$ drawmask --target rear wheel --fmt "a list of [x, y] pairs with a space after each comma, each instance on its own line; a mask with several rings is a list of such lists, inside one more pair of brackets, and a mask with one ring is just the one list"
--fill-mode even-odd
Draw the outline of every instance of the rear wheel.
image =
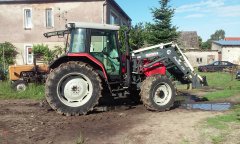
[[69, 62], [63, 64], [51, 72], [46, 82], [46, 98], [51, 107], [59, 113], [69, 116], [86, 114], [93, 109], [93, 107], [97, 105], [102, 92], [102, 87], [101, 80], [97, 73], [95, 72], [93, 68], [85, 63], [79, 62]]
[[142, 102], [147, 108], [147, 109], [155, 111], [163, 111], [168, 110], [173, 106], [175, 99], [176, 95], [176, 91], [174, 86], [170, 79], [169, 80], [166, 76], [156, 75], [155, 76], [147, 77], [142, 84], [141, 89], [141, 94], [140, 92]]

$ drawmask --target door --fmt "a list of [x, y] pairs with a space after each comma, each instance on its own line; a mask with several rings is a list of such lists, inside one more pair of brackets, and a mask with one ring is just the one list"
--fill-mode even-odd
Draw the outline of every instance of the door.
[[90, 53], [96, 58], [103, 63], [107, 72], [110, 76], [120, 75], [120, 64], [119, 53], [117, 45], [116, 33], [115, 31], [101, 30], [93, 30], [92, 29], [91, 34]]

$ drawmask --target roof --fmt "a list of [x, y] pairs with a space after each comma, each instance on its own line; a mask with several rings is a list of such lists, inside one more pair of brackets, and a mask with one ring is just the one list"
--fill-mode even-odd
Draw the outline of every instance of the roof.
[[227, 41], [223, 40], [219, 40], [221, 41], [214, 41], [212, 42], [218, 45], [225, 46], [240, 46], [240, 41], [232, 40]]
[[[3, 3], [47, 3], [62, 2], [75, 2], [82, 1], [86, 2], [91, 1], [97, 1], [95, 0], [0, 0], [0, 4]], [[118, 4], [115, 0], [108, 0], [106, 1], [110, 3], [114, 6], [122, 13], [124, 17], [125, 17], [131, 21], [132, 21], [132, 20], [126, 13]], [[98, 1], [100, 0], [96, 0]], [[105, 0], [101, 0], [103, 1]]]
[[180, 46], [183, 47], [185, 48], [183, 49], [199, 49], [199, 43], [198, 36], [196, 31], [181, 31], [180, 34], [178, 41], [180, 42]]
[[78, 28], [82, 28], [97, 29], [110, 30], [114, 30], [116, 31], [120, 29], [120, 27], [118, 26], [106, 24], [93, 23], [79, 22], [69, 22], [67, 25], [67, 27], [72, 27], [69, 25], [74, 24], [75, 27]]
[[228, 41], [240, 41], [240, 37], [227, 37], [223, 40]]
[[128, 15], [127, 13], [126, 15], [126, 13], [119, 5], [115, 0], [108, 0], [109, 2], [116, 6], [116, 8], [126, 16], [126, 18], [130, 20], [131, 22], [132, 20]]

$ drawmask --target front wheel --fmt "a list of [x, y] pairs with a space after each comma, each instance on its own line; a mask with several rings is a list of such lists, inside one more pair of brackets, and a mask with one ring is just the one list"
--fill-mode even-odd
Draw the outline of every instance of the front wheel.
[[175, 100], [176, 94], [176, 90], [171, 80], [169, 79], [165, 76], [157, 75], [153, 75], [155, 76], [148, 77], [144, 80], [141, 87], [141, 91], [140, 96], [141, 94], [141, 99], [144, 105], [147, 109], [155, 111], [162, 111], [169, 110], [173, 105]]
[[78, 62], [69, 62], [63, 64], [54, 70], [50, 73], [46, 82], [46, 98], [50, 106], [59, 113], [69, 116], [86, 114], [93, 109], [93, 107], [97, 105], [99, 98], [101, 97], [102, 89], [101, 79], [91, 66], [87, 65], [86, 63]]
[[28, 85], [26, 81], [22, 80], [16, 80], [18, 81], [14, 81], [11, 86], [12, 88], [13, 89], [19, 92], [25, 91], [27, 89], [27, 85]]

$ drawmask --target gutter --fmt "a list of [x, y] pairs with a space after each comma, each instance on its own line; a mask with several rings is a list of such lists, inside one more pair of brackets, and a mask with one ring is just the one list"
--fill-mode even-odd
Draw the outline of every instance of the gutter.
[[107, 4], [107, 1], [105, 0], [103, 4], [102, 11], [102, 24], [103, 24], [107, 23], [105, 21], [105, 8]]

